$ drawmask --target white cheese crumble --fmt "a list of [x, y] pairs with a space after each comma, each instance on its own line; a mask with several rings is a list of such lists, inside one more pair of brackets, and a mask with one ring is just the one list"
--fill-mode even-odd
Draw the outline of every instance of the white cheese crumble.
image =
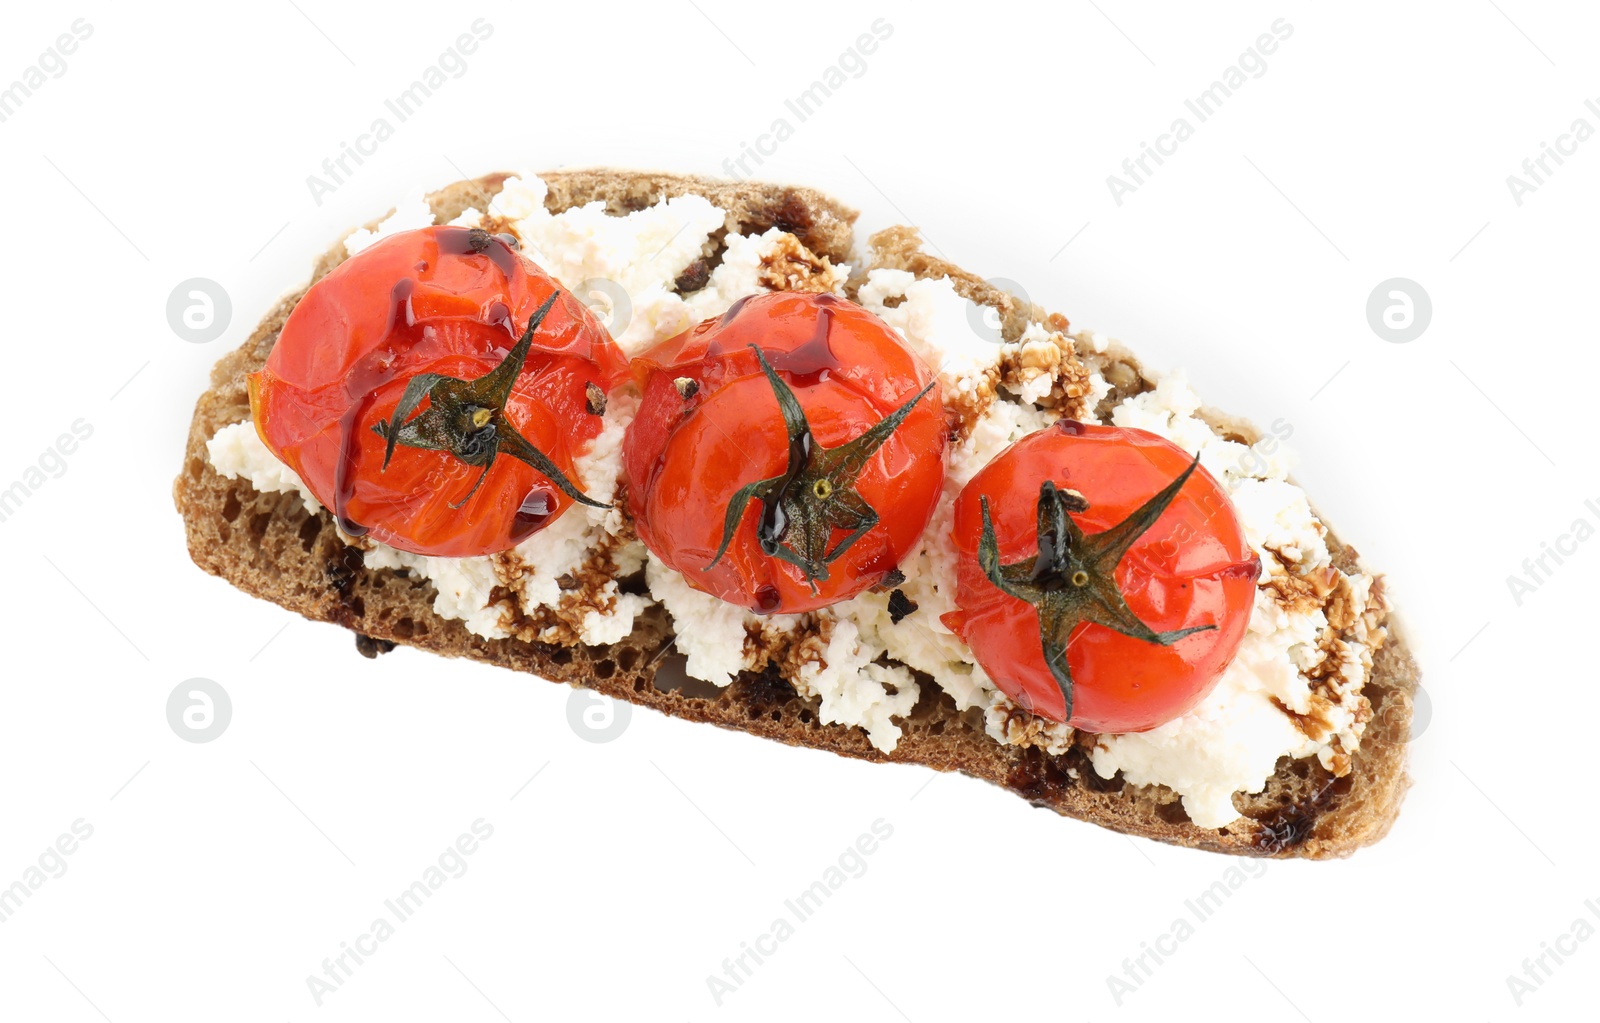
[[462, 621], [472, 633], [491, 639], [506, 638], [511, 634], [504, 624], [507, 609], [491, 600], [492, 590], [501, 584], [494, 560], [489, 557], [435, 558], [402, 551], [375, 542], [364, 554], [364, 564], [371, 569], [403, 569], [433, 583], [436, 593], [433, 605], [433, 612], [443, 618]]
[[346, 255], [354, 256], [381, 239], [401, 232], [434, 226], [435, 217], [431, 206], [420, 189], [414, 189], [397, 204], [395, 210], [382, 221], [376, 229], [358, 229], [345, 239]]
[[757, 294], [764, 290], [760, 282], [761, 261], [773, 253], [779, 231], [774, 228], [760, 236], [730, 235], [726, 238], [726, 249], [719, 265], [711, 273], [705, 286], [685, 299], [689, 319], [695, 323], [722, 314], [739, 299]]
[[615, 579], [605, 582], [598, 595], [602, 601], [613, 608], [607, 612], [590, 609], [579, 622], [578, 635], [581, 642], [591, 646], [604, 646], [619, 642], [631, 634], [634, 629], [637, 618], [652, 602], [642, 595], [620, 593]]
[[[740, 299], [758, 294], [766, 290], [761, 280], [765, 262], [776, 254], [787, 233], [774, 226], [760, 235], [729, 234], [725, 239], [726, 247], [720, 263], [712, 272], [705, 286], [683, 299], [691, 324], [720, 315]], [[841, 295], [851, 267], [847, 264], [832, 265], [826, 284], [834, 294]]]
[[1248, 542], [1263, 555], [1264, 565], [1271, 570], [1279, 569], [1264, 554], [1274, 550], [1303, 571], [1329, 564], [1330, 557], [1320, 525], [1311, 510], [1305, 493], [1299, 488], [1281, 479], [1260, 479], [1245, 477], [1235, 479], [1230, 488], [1230, 496]]
[[510, 220], [527, 256], [584, 300], [600, 307], [617, 342], [630, 356], [695, 324], [683, 298], [672, 291], [673, 283], [706, 249], [711, 234], [725, 225], [726, 213], [699, 195], [680, 195], [619, 217], [607, 214], [605, 202], [597, 201], [552, 215], [544, 206], [547, 185], [535, 175], [508, 178], [491, 207]]
[[825, 650], [804, 650], [794, 683], [801, 694], [820, 697], [819, 719], [824, 723], [848, 724], [864, 728], [873, 746], [885, 752], [893, 751], [903, 731], [892, 719], [909, 713], [919, 699], [920, 689], [907, 668], [874, 663], [879, 651], [862, 637], [858, 624], [850, 619], [834, 617]]
[[[872, 663], [883, 650], [863, 636], [860, 623], [831, 609], [816, 613], [830, 631], [824, 649], [814, 642], [802, 646], [796, 676], [790, 680], [801, 695], [820, 698], [819, 719], [824, 723], [862, 726], [875, 748], [892, 752], [903, 732], [892, 719], [910, 712], [921, 691], [906, 668]], [[685, 658], [684, 673], [724, 688], [742, 671], [751, 667], [760, 645], [746, 643], [752, 633], [769, 644], [794, 631], [803, 616], [779, 615], [763, 617], [691, 587], [681, 574], [650, 553], [645, 574], [651, 594], [673, 618], [675, 647]]]
[[218, 473], [229, 479], [246, 479], [256, 491], [266, 493], [297, 492], [310, 513], [315, 514], [321, 506], [293, 469], [276, 458], [261, 439], [252, 420], [222, 426], [206, 443], [209, 462]]
[[[956, 397], [977, 392], [987, 373], [997, 365], [1002, 346], [973, 328], [988, 311], [958, 294], [949, 278], [918, 279], [909, 271], [878, 268], [870, 270], [858, 294], [859, 303], [898, 331], [913, 351], [938, 375], [947, 405]], [[887, 304], [894, 299], [902, 300], [895, 306]]]
[[741, 607], [690, 587], [681, 574], [650, 554], [646, 564], [646, 579], [652, 597], [664, 607], [673, 619], [676, 649], [687, 658], [684, 669], [689, 676], [723, 687], [729, 685], [746, 664], [746, 624], [751, 615]]

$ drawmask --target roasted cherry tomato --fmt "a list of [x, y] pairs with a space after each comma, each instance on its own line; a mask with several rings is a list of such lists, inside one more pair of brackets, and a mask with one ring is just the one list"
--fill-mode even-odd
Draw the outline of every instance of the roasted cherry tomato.
[[881, 582], [921, 536], [942, 489], [946, 436], [939, 387], [926, 367], [885, 323], [859, 306], [827, 294], [773, 293], [742, 300], [721, 317], [704, 322], [636, 357], [631, 366], [643, 400], [623, 446], [629, 504], [640, 538], [662, 561], [681, 572], [690, 585], [759, 613], [794, 613], [828, 606]]
[[626, 374], [626, 357], [584, 306], [517, 251], [514, 239], [460, 227], [433, 227], [387, 237], [346, 261], [310, 288], [293, 309], [262, 371], [249, 379], [255, 427], [268, 447], [295, 471], [350, 535], [364, 535], [406, 551], [442, 557], [474, 556], [510, 548], [556, 518], [575, 500], [593, 504], [573, 472], [573, 460], [601, 429], [605, 396]]
[[1259, 567], [1224, 490], [1197, 460], [1166, 440], [1145, 431], [1062, 422], [1018, 440], [971, 479], [958, 498], [952, 532], [958, 555], [957, 609], [941, 619], [971, 647], [974, 657], [1002, 691], [1025, 710], [1091, 732], [1137, 732], [1155, 727], [1189, 710], [1209, 692], [1237, 651], [1250, 621]]

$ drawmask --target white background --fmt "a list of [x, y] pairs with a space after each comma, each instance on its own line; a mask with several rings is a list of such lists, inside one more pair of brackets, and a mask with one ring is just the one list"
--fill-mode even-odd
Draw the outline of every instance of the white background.
[[[1587, 542], [1518, 606], [1506, 580], [1581, 518], [1600, 523], [1593, 443], [1595, 222], [1600, 141], [1586, 142], [1518, 205], [1505, 180], [1581, 116], [1597, 129], [1596, 12], [1559, 3], [1146, 5], [1117, 0], [1041, 5], [785, 5], [666, 0], [632, 9], [502, 3], [265, 3], [9, 5], [0, 37], [0, 84], [22, 73], [80, 15], [94, 33], [1, 127], [6, 375], [0, 398], [0, 487], [10, 486], [80, 417], [95, 432], [0, 530], [5, 553], [0, 886], [12, 883], [79, 817], [94, 833], [0, 930], [0, 1017], [11, 1019], [872, 1019], [928, 1021], [1016, 1014], [1051, 1020], [1398, 1017], [1402, 1005], [1449, 1019], [1570, 1019], [1593, 1012], [1600, 940], [1587, 940], [1517, 1007], [1506, 981], [1599, 905], [1590, 755], [1600, 700], [1592, 653], [1600, 543]], [[1035, 300], [1133, 344], [1154, 367], [1184, 366], [1212, 404], [1292, 426], [1301, 483], [1388, 583], [1432, 696], [1432, 720], [1411, 748], [1414, 786], [1390, 838], [1344, 862], [1255, 865], [1246, 883], [1119, 1007], [1106, 984], [1234, 862], [1130, 839], [1051, 815], [970, 779], [847, 761], [639, 712], [615, 742], [588, 744], [568, 725], [568, 688], [405, 650], [373, 662], [357, 657], [348, 634], [248, 598], [191, 565], [169, 491], [208, 370], [343, 231], [388, 209], [403, 192], [491, 170], [606, 164], [714, 173], [782, 116], [795, 128], [759, 174], [821, 187], [860, 207], [865, 230], [909, 220], [958, 264], [1022, 283]], [[318, 1008], [306, 984], [479, 817], [495, 830], [454, 878]], [[355, 174], [317, 206], [306, 182], [481, 16], [494, 34]], [[1281, 17], [1294, 32], [1234, 96], [1119, 206], [1105, 182]], [[894, 830], [854, 878], [718, 1006], [707, 982], [880, 817]], [[167, 294], [195, 275], [219, 281], [233, 297], [233, 323], [217, 342], [191, 345], [168, 329]], [[1378, 281], [1411, 277], [1432, 295], [1433, 323], [1417, 341], [1389, 344], [1368, 327], [1365, 302]], [[213, 743], [182, 742], [165, 719], [168, 693], [199, 675], [232, 695], [232, 727]], [[881, 17], [894, 33], [803, 125], [784, 108]]]

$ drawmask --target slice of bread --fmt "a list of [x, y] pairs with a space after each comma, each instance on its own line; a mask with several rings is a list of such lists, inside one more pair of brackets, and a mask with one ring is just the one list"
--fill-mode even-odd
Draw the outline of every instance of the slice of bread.
[[[309, 514], [296, 494], [256, 492], [246, 480], [228, 480], [210, 467], [205, 443], [218, 429], [250, 417], [245, 377], [262, 366], [303, 289], [281, 300], [242, 346], [221, 359], [195, 409], [182, 470], [173, 489], [195, 563], [239, 588], [317, 621], [336, 623], [355, 632], [364, 653], [396, 643], [484, 661], [594, 690], [671, 715], [865, 760], [917, 763], [942, 771], [958, 771], [1012, 790], [1035, 805], [1136, 836], [1212, 851], [1259, 856], [1325, 858], [1347, 855], [1388, 832], [1409, 782], [1403, 767], [1418, 669], [1391, 621], [1364, 691], [1374, 710], [1347, 774], [1337, 778], [1314, 758], [1281, 758], [1263, 793], [1233, 797], [1243, 816], [1220, 830], [1191, 823], [1175, 791], [1100, 778], [1089, 762], [1087, 734], [1061, 755], [999, 743], [986, 734], [980, 711], [961, 712], [938, 686], [925, 683], [919, 703], [901, 723], [905, 733], [892, 753], [876, 750], [860, 728], [819, 723], [816, 700], [802, 698], [776, 667], [742, 674], [724, 690], [687, 677], [672, 647], [671, 621], [660, 607], [649, 608], [629, 637], [606, 648], [485, 639], [433, 613], [433, 585], [399, 571], [367, 569], [360, 551], [344, 544], [327, 511]], [[728, 212], [726, 229], [755, 234], [777, 225], [835, 263], [851, 261], [855, 211], [810, 189], [600, 169], [544, 174], [551, 212], [601, 199], [619, 215], [677, 194], [698, 193]], [[904, 269], [923, 277], [949, 276], [963, 296], [995, 308], [1008, 338], [1045, 314], [963, 270], [921, 252], [914, 229], [895, 227], [872, 238], [873, 265]], [[472, 207], [488, 213], [507, 175], [498, 174], [456, 183], [429, 197], [441, 224]], [[1114, 398], [1149, 387], [1133, 356], [1119, 348]], [[1337, 568], [1354, 572], [1358, 555], [1330, 533], [1327, 542]], [[342, 243], [316, 261], [312, 280], [319, 279], [345, 258]], [[1249, 426], [1231, 421], [1225, 428], [1253, 441]]]

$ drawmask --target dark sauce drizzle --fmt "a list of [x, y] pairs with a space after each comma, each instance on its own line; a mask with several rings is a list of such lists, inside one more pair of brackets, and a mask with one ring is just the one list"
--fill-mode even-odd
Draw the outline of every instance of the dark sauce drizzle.
[[513, 541], [519, 543], [544, 527], [553, 518], [558, 507], [558, 501], [555, 493], [549, 489], [542, 486], [535, 486], [525, 497], [514, 517], [510, 535]]
[[788, 353], [769, 353], [768, 358], [774, 369], [788, 373], [791, 387], [807, 387], [826, 381], [831, 373], [840, 369], [842, 365], [831, 349], [829, 338], [832, 329], [834, 314], [832, 309], [823, 303], [813, 336], [803, 344]]

